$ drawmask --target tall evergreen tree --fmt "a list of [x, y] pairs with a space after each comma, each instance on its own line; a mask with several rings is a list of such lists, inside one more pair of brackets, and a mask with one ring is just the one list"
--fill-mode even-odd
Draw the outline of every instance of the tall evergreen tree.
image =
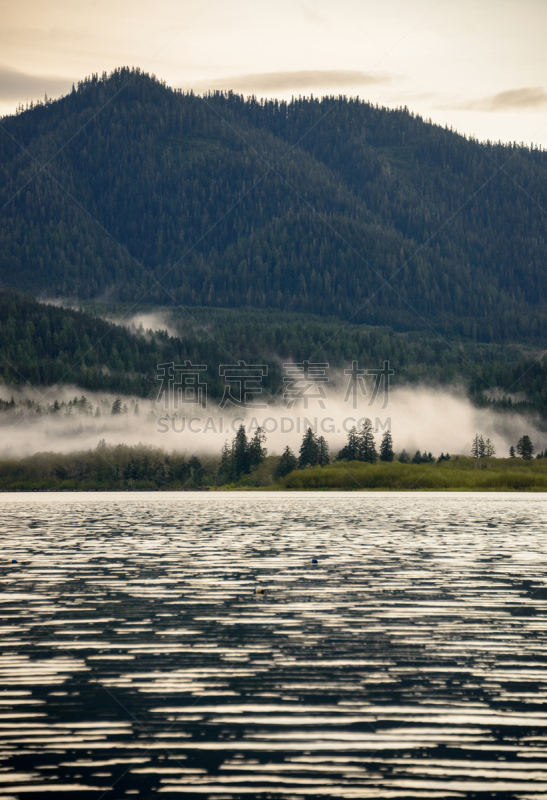
[[245, 427], [242, 423], [237, 430], [233, 445], [233, 465], [234, 479], [237, 480], [245, 474], [248, 474], [251, 470], [251, 463], [249, 449], [249, 445], [246, 434]]
[[266, 441], [266, 435], [261, 427], [258, 427], [255, 432], [249, 444], [249, 466], [251, 471], [257, 468], [264, 460], [267, 454], [267, 450], [264, 446], [264, 442]]
[[530, 437], [528, 435], [524, 435], [517, 441], [517, 452], [522, 459], [527, 460], [531, 460], [533, 456], [534, 448], [531, 441]]
[[120, 397], [117, 397], [114, 401], [112, 405], [111, 412], [112, 415], [121, 414], [122, 412], [122, 402]]
[[371, 463], [375, 463], [377, 460], [377, 453], [375, 444], [372, 421], [367, 417], [362, 424], [361, 429], [358, 434], [358, 454], [359, 460]]
[[351, 461], [359, 459], [359, 439], [356, 426], [353, 426], [349, 431], [346, 445], [338, 452], [338, 460], [342, 460]]
[[299, 468], [304, 469], [308, 467], [313, 467], [318, 464], [319, 452], [319, 447], [317, 438], [312, 429], [309, 427], [304, 435], [299, 454]]
[[392, 437], [390, 431], [386, 430], [383, 435], [380, 447], [380, 460], [387, 462], [393, 461], [394, 457], [393, 446], [393, 442]]
[[318, 457], [317, 462], [319, 466], [325, 466], [330, 463], [329, 448], [328, 444], [325, 437], [321, 436], [317, 439], [318, 449]]
[[298, 460], [291, 450], [289, 446], [286, 446], [275, 470], [275, 477], [278, 478], [284, 477], [298, 467]]

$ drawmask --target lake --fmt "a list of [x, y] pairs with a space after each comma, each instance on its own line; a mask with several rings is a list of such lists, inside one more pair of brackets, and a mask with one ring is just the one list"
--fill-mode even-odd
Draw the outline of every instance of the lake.
[[180, 795], [191, 798], [412, 798], [463, 797], [544, 798], [547, 791], [547, 504], [545, 495], [350, 493], [186, 493], [0, 494], [2, 562], [0, 572], [0, 797], [112, 798]]

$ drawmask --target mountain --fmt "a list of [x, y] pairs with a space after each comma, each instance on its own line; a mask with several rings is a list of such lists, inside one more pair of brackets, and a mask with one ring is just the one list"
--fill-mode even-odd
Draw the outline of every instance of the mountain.
[[488, 342], [538, 342], [547, 335], [547, 278], [546, 265], [547, 153], [514, 144], [480, 143], [426, 121], [404, 109], [390, 110], [348, 98], [296, 99], [290, 103], [266, 102], [218, 93], [201, 97], [172, 90], [151, 76], [126, 68], [84, 80], [67, 97], [35, 106], [2, 120], [0, 134], [0, 285], [40, 295], [192, 306], [251, 307], [316, 313], [404, 330], [426, 330]]

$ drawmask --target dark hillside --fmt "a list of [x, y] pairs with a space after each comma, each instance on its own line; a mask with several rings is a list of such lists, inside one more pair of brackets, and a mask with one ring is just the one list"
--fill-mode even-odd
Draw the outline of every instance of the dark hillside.
[[152, 303], [301, 310], [403, 329], [426, 329], [429, 324], [442, 333], [485, 341], [541, 341], [547, 334], [546, 216], [547, 200], [547, 155], [512, 145], [480, 145], [402, 110], [392, 111], [345, 98], [268, 103], [217, 94], [206, 98], [174, 92], [150, 76], [120, 70], [111, 75], [86, 80], [66, 97], [3, 119], [0, 140], [0, 283], [34, 293]]

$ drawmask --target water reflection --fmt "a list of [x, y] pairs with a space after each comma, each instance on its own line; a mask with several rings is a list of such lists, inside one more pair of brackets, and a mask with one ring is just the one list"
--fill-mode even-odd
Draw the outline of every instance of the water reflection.
[[[225, 494], [151, 494], [127, 495], [0, 495], [3, 522], [0, 609], [0, 797], [119, 797], [167, 794], [219, 798], [260, 797], [421, 798], [461, 796], [543, 798], [547, 789], [547, 592], [545, 502], [541, 496], [350, 494]], [[269, 589], [265, 596], [253, 595], [256, 584]]]

